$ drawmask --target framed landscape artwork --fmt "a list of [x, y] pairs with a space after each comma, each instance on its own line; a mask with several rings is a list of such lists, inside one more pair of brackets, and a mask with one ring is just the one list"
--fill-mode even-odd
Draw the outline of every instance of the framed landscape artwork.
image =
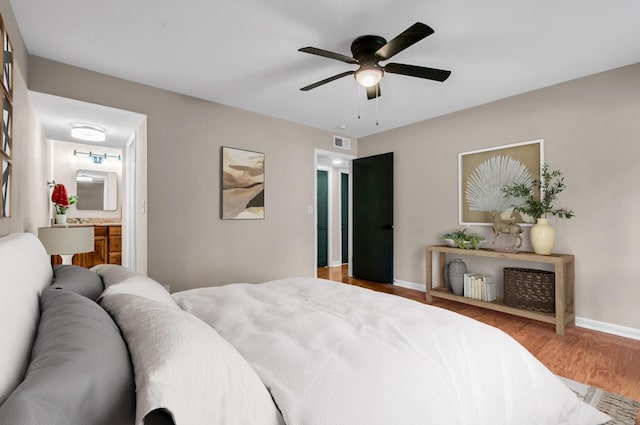
[[222, 147], [221, 152], [221, 218], [246, 220], [255, 219], [265, 219], [265, 200], [264, 195], [265, 173], [265, 157], [264, 153], [226, 147]]
[[497, 211], [504, 218], [513, 217], [517, 223], [525, 223], [519, 213], [512, 211], [513, 205], [519, 205], [523, 200], [510, 197], [504, 197], [501, 189], [506, 185], [511, 185], [519, 183], [529, 183], [535, 179], [540, 179], [540, 172], [543, 162], [543, 139], [525, 142], [486, 149], [460, 153], [458, 157], [458, 186], [459, 225], [492, 225], [493, 221], [492, 214]]

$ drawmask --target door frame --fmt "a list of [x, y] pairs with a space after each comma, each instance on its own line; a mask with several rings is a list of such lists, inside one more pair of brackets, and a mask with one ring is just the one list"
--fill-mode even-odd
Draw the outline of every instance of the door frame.
[[[313, 173], [314, 185], [313, 226], [314, 237], [313, 262], [314, 266], [313, 271], [313, 276], [317, 278], [317, 247], [318, 239], [317, 226], [318, 222], [317, 211], [317, 169], [329, 170], [328, 182], [329, 186], [328, 194], [329, 198], [329, 209], [328, 232], [329, 236], [328, 241], [328, 263], [331, 267], [333, 253], [332, 248], [333, 243], [332, 232], [334, 224], [331, 216], [332, 209], [336, 207], [332, 201], [333, 193], [331, 171], [330, 167], [324, 167], [318, 164], [318, 160], [319, 156], [330, 157], [347, 161], [349, 167], [333, 167], [339, 169], [339, 173], [347, 172], [349, 176], [348, 183], [349, 193], [352, 194], [352, 182], [351, 178], [352, 174], [351, 166], [351, 160], [358, 158], [354, 155], [346, 154], [338, 152], [319, 149], [314, 149], [314, 168]], [[348, 223], [349, 227], [348, 238], [348, 247], [350, 254], [352, 250], [352, 200], [350, 195], [348, 209]], [[351, 275], [351, 257], [349, 257], [348, 268]], [[336, 205], [339, 209], [340, 204]]]

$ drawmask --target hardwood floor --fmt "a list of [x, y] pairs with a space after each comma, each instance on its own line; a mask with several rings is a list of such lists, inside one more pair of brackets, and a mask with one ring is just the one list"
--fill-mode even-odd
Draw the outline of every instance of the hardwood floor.
[[[554, 325], [534, 321], [447, 300], [436, 299], [432, 305], [450, 310], [499, 328], [518, 341], [555, 374], [607, 390], [635, 400], [640, 400], [640, 341], [633, 340], [595, 331], [574, 327], [568, 328], [565, 336], [556, 336]], [[363, 287], [404, 297], [425, 303], [425, 296], [423, 292], [387, 284], [374, 283], [348, 277], [347, 266], [318, 269], [318, 277]]]

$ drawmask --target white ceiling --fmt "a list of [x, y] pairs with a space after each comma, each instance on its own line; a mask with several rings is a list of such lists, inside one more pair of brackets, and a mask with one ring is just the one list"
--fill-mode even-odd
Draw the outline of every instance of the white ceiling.
[[[127, 111], [36, 92], [29, 91], [30, 97], [48, 139], [100, 146], [123, 148], [130, 139], [132, 135], [144, 120], [144, 115]], [[105, 142], [88, 142], [71, 138], [71, 127], [82, 124], [94, 126], [104, 129], [106, 138]]]
[[[142, 83], [354, 137], [360, 137], [602, 71], [640, 62], [640, 0], [486, 0], [349, 0], [299, 1], [289, 0], [243, 0], [224, 2], [197, 0], [113, 0], [98, 2], [82, 0], [10, 0], [28, 49], [31, 54]], [[298, 47], [311, 46], [350, 55], [350, 42], [359, 35], [376, 34], [389, 40], [418, 20], [434, 28], [436, 33], [395, 56], [391, 61], [452, 70], [452, 76], [444, 83], [390, 74], [384, 76], [379, 104], [359, 98], [355, 79], [346, 77], [305, 93], [298, 88], [356, 67], [337, 61], [297, 52]]]

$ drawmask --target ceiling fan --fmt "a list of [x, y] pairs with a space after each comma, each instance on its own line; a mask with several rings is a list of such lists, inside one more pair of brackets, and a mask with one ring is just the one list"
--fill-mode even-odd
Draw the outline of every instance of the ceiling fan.
[[439, 81], [445, 81], [450, 75], [452, 71], [412, 65], [393, 63], [388, 63], [384, 66], [379, 64], [380, 61], [385, 61], [426, 37], [434, 33], [433, 29], [425, 24], [417, 22], [388, 42], [382, 36], [372, 35], [364, 35], [356, 38], [351, 45], [352, 57], [313, 47], [306, 47], [299, 49], [299, 51], [341, 61], [350, 64], [360, 65], [358, 69], [341, 73], [301, 88], [302, 91], [308, 91], [330, 82], [352, 74], [360, 85], [366, 88], [368, 99], [373, 99], [381, 95], [379, 84], [385, 72]]

